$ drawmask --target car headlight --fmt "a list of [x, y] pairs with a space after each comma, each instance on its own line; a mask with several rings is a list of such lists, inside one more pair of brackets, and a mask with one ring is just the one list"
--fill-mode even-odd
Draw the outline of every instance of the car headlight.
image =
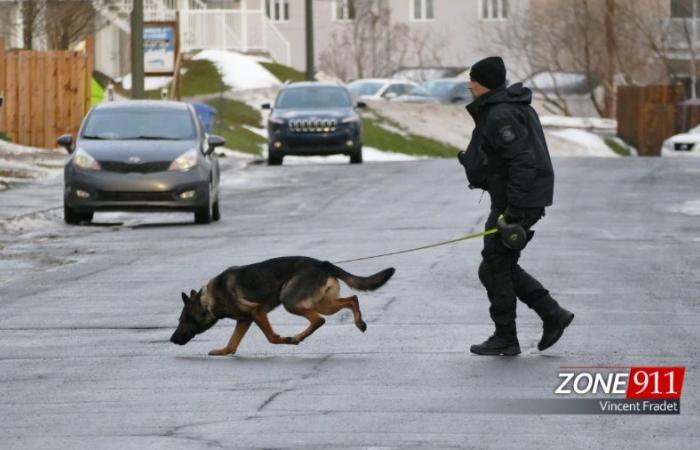
[[284, 121], [282, 119], [273, 117], [269, 117], [268, 121], [273, 124], [279, 125], [283, 125], [284, 123]]
[[350, 123], [359, 123], [360, 119], [360, 117], [358, 116], [351, 116], [341, 120], [341, 123], [345, 124]]
[[75, 152], [73, 163], [78, 167], [83, 169], [96, 170], [101, 170], [101, 167], [98, 161], [94, 159], [91, 155], [81, 148], [77, 148]]
[[170, 171], [176, 171], [185, 172], [190, 170], [197, 165], [197, 149], [193, 148], [184, 153], [172, 162], [169, 168]]
[[662, 145], [663, 148], [669, 150], [673, 150], [673, 145], [670, 139], [668, 139], [664, 141]]

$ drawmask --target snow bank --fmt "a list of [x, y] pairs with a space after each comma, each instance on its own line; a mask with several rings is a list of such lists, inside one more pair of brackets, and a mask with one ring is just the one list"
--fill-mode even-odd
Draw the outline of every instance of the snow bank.
[[[428, 159], [430, 158], [413, 156], [401, 153], [389, 152], [384, 151], [371, 147], [363, 146], [363, 162], [371, 162], [408, 161], [422, 159]], [[337, 164], [348, 164], [350, 157], [343, 155], [317, 156], [296, 156], [288, 155], [284, 157], [283, 165], [293, 165], [324, 164], [334, 163]], [[266, 159], [266, 150], [264, 155]]]
[[197, 60], [208, 60], [215, 64], [222, 76], [224, 83], [233, 88], [241, 90], [248, 89], [268, 88], [281, 85], [280, 81], [259, 63], [259, 59], [254, 57], [240, 54], [235, 52], [219, 50], [203, 50], [195, 55], [192, 59]]
[[619, 156], [606, 145], [602, 138], [595, 134], [583, 130], [575, 129], [551, 130], [546, 134], [549, 149], [552, 156], [573, 156], [578, 157], [582, 156], [593, 157], [617, 157]]
[[595, 130], [615, 132], [617, 129], [617, 121], [612, 119], [589, 117], [572, 117], [553, 115], [542, 115], [540, 119], [542, 126], [546, 128], [575, 128], [591, 130]]

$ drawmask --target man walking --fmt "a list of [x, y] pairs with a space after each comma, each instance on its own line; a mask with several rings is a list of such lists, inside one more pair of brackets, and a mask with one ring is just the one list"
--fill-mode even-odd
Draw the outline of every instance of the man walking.
[[[574, 318], [574, 314], [562, 308], [539, 282], [520, 267], [518, 262], [522, 248], [533, 236], [532, 226], [544, 216], [546, 207], [552, 205], [554, 174], [543, 131], [537, 114], [530, 105], [532, 95], [531, 90], [518, 83], [506, 88], [506, 69], [501, 57], [489, 57], [474, 64], [470, 71], [470, 89], [475, 100], [466, 107], [476, 124], [467, 150], [459, 153], [459, 160], [466, 169], [470, 186], [487, 190], [491, 198], [491, 211], [486, 223], [487, 230], [498, 226], [501, 232], [485, 236], [481, 262], [478, 275], [487, 292], [490, 303], [490, 315], [495, 325], [495, 333], [481, 344], [471, 345], [470, 352], [481, 355], [516, 355], [521, 352], [516, 331], [516, 296], [537, 313], [543, 322], [543, 333], [537, 349], [543, 350], [554, 345]], [[523, 237], [521, 245], [504, 238], [504, 229], [520, 231]]]

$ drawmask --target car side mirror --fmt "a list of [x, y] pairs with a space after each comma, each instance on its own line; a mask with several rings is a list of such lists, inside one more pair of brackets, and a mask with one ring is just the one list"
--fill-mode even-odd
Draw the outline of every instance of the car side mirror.
[[399, 96], [398, 95], [396, 92], [387, 92], [383, 97], [387, 99], [393, 99]]
[[465, 99], [463, 97], [459, 96], [455, 97], [453, 97], [452, 100], [453, 103], [457, 103], [465, 101]]
[[271, 110], [271, 104], [269, 103], [265, 103], [261, 105], [261, 109], [266, 110]]
[[367, 106], [367, 104], [365, 102], [359, 101], [356, 106], [359, 108], [366, 108]]
[[215, 135], [210, 135], [212, 136], [208, 136], [207, 141], [208, 147], [205, 153], [206, 155], [210, 155], [216, 148], [225, 145], [225, 139], [219, 136]]
[[60, 136], [57, 140], [57, 143], [61, 146], [65, 148], [70, 155], [73, 151], [72, 144], [73, 144], [73, 140], [72, 135], [68, 134]]

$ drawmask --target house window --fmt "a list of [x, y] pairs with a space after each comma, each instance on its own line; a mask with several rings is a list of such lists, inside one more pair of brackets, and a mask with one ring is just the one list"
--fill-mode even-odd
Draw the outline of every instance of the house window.
[[700, 0], [671, 0], [670, 4], [671, 14], [671, 18], [692, 18], [697, 17], [700, 13]]
[[421, 21], [430, 20], [434, 19], [434, 0], [409, 0], [411, 3], [411, 16], [412, 20], [417, 21]]
[[284, 22], [289, 21], [289, 0], [265, 0], [265, 6], [266, 14], [268, 18], [275, 22]]
[[334, 8], [333, 6], [334, 15], [333, 20], [338, 21], [350, 21], [354, 20], [356, 16], [355, 11], [355, 0], [334, 0]]
[[509, 8], [509, 0], [481, 0], [481, 18], [484, 20], [505, 20], [508, 18]]

